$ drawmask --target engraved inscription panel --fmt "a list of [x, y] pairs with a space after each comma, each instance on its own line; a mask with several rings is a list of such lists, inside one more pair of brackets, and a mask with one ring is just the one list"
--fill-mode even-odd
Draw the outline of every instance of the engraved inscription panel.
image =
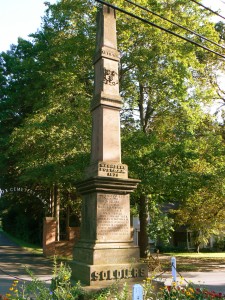
[[104, 176], [118, 178], [127, 178], [128, 176], [128, 170], [127, 165], [121, 164], [113, 164], [101, 162], [98, 165], [98, 175], [100, 176]]
[[99, 193], [97, 203], [97, 215], [98, 213], [97, 222], [97, 239], [104, 240], [126, 240], [130, 238], [130, 226], [129, 203], [129, 196], [127, 195], [102, 194]]
[[103, 270], [93, 271], [91, 274], [91, 281], [95, 281], [114, 280], [124, 279], [135, 278], [141, 278], [146, 276], [146, 270], [143, 268], [139, 267], [128, 267], [126, 268], [111, 269], [107, 270], [108, 269]]
[[119, 61], [120, 57], [120, 53], [116, 50], [115, 49], [107, 48], [103, 47], [101, 51], [101, 53], [102, 57], [115, 60], [118, 61]]

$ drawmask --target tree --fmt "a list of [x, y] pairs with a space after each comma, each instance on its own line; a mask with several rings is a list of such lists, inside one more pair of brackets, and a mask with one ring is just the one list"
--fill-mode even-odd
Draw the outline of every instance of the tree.
[[[4, 115], [0, 123], [6, 122], [7, 109], [11, 104], [13, 118], [20, 116], [20, 121], [16, 123], [7, 123], [10, 129], [5, 145], [7, 155], [14, 158], [10, 167], [16, 181], [23, 185], [44, 189], [53, 195], [63, 196], [65, 191], [71, 191], [75, 181], [80, 178], [88, 158], [90, 130], [89, 104], [92, 93], [93, 73], [90, 67], [92, 52], [94, 48], [90, 41], [94, 39], [94, 26], [87, 26], [94, 12], [87, 14], [93, 9], [89, 2], [77, 1], [63, 1], [55, 5], [49, 5], [43, 20], [42, 28], [36, 34], [31, 34], [33, 41], [29, 42], [19, 39], [18, 44], [12, 47], [11, 51], [2, 54], [3, 78], [5, 85], [1, 102]], [[17, 109], [23, 111], [17, 114]], [[57, 189], [59, 192], [50, 192]], [[59, 197], [54, 197], [60, 202]], [[23, 114], [24, 107], [27, 107]], [[5, 174], [9, 171], [5, 169]]]
[[221, 21], [219, 21], [219, 22], [215, 24], [215, 28], [218, 33], [219, 31], [220, 37], [220, 42], [221, 40], [224, 44], [225, 38], [225, 23]]
[[195, 242], [198, 251], [200, 244], [207, 244], [209, 236], [213, 234], [219, 234], [219, 232], [222, 228], [224, 211], [224, 161], [224, 142], [218, 125], [209, 120], [205, 119], [204, 123], [199, 124], [198, 128], [195, 129], [197, 139], [192, 142], [194, 148], [198, 150], [195, 153], [195, 159], [191, 161], [190, 170], [193, 179], [191, 183], [193, 190], [182, 199], [179, 204], [179, 209], [174, 211], [177, 225], [185, 225], [188, 229], [197, 233]]
[[[144, 255], [147, 242], [146, 216], [148, 215], [146, 201], [148, 194], [154, 195], [158, 201], [167, 202], [186, 197], [190, 193], [189, 189], [194, 190], [193, 182], [195, 178], [187, 165], [186, 161], [190, 154], [194, 157], [195, 151], [188, 151], [185, 145], [185, 138], [194, 133], [191, 127], [201, 122], [202, 106], [210, 103], [216, 94], [214, 87], [209, 82], [209, 73], [206, 68], [206, 63], [211, 73], [222, 66], [219, 59], [186, 41], [179, 40], [175, 37], [123, 15], [118, 21], [120, 50], [122, 54], [121, 65], [122, 94], [125, 100], [124, 110], [122, 116], [124, 127], [124, 159], [128, 163], [131, 175], [140, 178], [142, 182], [137, 193], [139, 199], [140, 211], [141, 231], [143, 235], [143, 242], [141, 246], [141, 255]], [[191, 24], [193, 30], [218, 42], [218, 35], [214, 28], [214, 24], [209, 22], [208, 13], [192, 3], [181, 1], [164, 1], [147, 3], [147, 1], [142, 1], [142, 5], [170, 19], [174, 19], [182, 25]], [[203, 44], [208, 43], [182, 30], [151, 15], [151, 21], [156, 23]], [[148, 18], [147, 14], [136, 8], [135, 13]], [[187, 183], [186, 190], [181, 186]], [[131, 11], [131, 6], [125, 8]], [[189, 184], [189, 177], [193, 178]], [[194, 109], [196, 113], [192, 116]]]
[[[83, 25], [83, 19], [87, 12], [87, 4], [82, 6], [82, 1], [76, 3], [76, 10], [73, 10], [74, 3], [70, 1], [63, 1], [55, 5], [50, 6], [44, 19], [43, 30], [32, 35], [34, 39], [34, 47], [37, 52], [36, 61], [43, 78], [46, 84], [45, 88], [37, 91], [40, 97], [36, 108], [19, 129], [15, 130], [12, 139], [12, 150], [21, 153], [18, 164], [19, 169], [21, 173], [20, 177], [24, 180], [29, 180], [29, 178], [41, 177], [44, 183], [52, 182], [58, 184], [68, 181], [73, 182], [80, 177], [79, 166], [79, 161], [82, 168], [83, 160], [83, 156], [89, 148], [90, 120], [88, 112], [91, 95], [91, 90], [93, 75], [90, 71], [90, 60], [86, 60], [88, 54], [90, 58], [93, 49], [89, 44], [93, 34], [93, 29], [89, 28], [90, 32], [86, 32], [86, 28]], [[24, 139], [27, 143], [23, 143]]]

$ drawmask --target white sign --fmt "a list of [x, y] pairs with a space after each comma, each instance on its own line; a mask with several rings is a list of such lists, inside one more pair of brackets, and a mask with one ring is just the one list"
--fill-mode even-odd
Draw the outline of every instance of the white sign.
[[132, 300], [143, 300], [143, 287], [139, 284], [135, 284], [133, 287]]

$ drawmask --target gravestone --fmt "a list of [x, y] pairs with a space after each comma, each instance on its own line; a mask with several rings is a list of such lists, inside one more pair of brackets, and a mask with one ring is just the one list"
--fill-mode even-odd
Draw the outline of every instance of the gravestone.
[[74, 249], [73, 257], [73, 261], [71, 265], [73, 278], [80, 281], [85, 284], [103, 286], [110, 285], [117, 280], [126, 281], [143, 280], [147, 275], [147, 268], [145, 264], [139, 262], [139, 248], [135, 246], [131, 237], [130, 222], [130, 193], [136, 189], [139, 180], [128, 178], [128, 167], [121, 162], [120, 114], [122, 102], [119, 92], [119, 86], [118, 67], [120, 56], [117, 49], [116, 22], [115, 10], [104, 5], [99, 12], [97, 18], [97, 42], [94, 63], [95, 74], [94, 95], [91, 105], [92, 121], [92, 137], [91, 160], [90, 165], [87, 169], [85, 175], [85, 179], [77, 185], [77, 189], [82, 197], [82, 218], [80, 238]]

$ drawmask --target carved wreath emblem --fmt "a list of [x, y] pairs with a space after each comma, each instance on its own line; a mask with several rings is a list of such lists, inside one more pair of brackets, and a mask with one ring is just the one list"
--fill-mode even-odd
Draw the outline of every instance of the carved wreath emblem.
[[113, 86], [111, 85], [116, 86], [114, 85], [118, 84], [118, 76], [117, 76], [118, 74], [114, 71], [109, 70], [105, 68], [104, 69], [104, 84], [107, 84]]

